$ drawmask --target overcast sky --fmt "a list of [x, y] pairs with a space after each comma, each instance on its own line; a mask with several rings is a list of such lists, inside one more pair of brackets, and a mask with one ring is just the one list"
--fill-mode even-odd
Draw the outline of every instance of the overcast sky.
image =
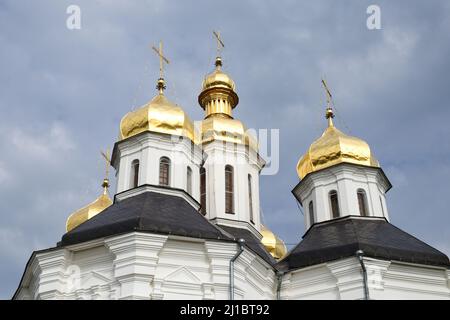
[[[368, 142], [393, 185], [387, 196], [387, 203], [392, 223], [445, 253], [450, 254], [450, 110], [449, 106], [450, 42], [450, 1], [361, 1], [307, 1], [161, 1], [1, 0], [0, 8], [0, 298], [12, 298], [32, 251], [55, 246], [65, 231], [65, 221], [70, 213], [91, 201], [99, 195], [105, 168], [98, 150], [112, 147], [117, 139], [120, 119], [126, 112], [151, 100], [158, 75], [158, 61], [148, 46], [164, 39], [165, 52], [171, 63], [167, 71], [167, 96], [185, 109], [192, 119], [200, 120], [204, 114], [197, 102], [203, 76], [212, 70], [215, 52], [212, 30], [220, 30], [225, 43], [224, 68], [235, 80], [240, 101], [233, 114], [250, 128], [280, 128], [280, 169], [277, 175], [261, 177], [261, 203], [265, 223], [290, 245], [297, 243], [305, 231], [302, 216], [291, 193], [298, 180], [295, 168], [299, 158], [325, 128], [324, 111], [325, 97], [319, 80], [325, 75], [332, 90], [337, 111], [336, 125], [345, 132], [362, 138]], [[81, 30], [66, 29], [66, 9], [72, 3], [81, 7]], [[381, 31], [366, 28], [367, 8], [372, 3], [381, 7]]]

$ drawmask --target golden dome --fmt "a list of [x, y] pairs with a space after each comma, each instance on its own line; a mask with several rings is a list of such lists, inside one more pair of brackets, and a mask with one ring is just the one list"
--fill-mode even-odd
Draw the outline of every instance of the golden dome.
[[215, 66], [216, 64], [216, 68], [213, 72], [206, 76], [204, 80], [202, 85], [202, 89], [205, 90], [213, 87], [215, 88], [219, 88], [221, 87], [230, 89], [234, 91], [235, 89], [235, 84], [234, 82], [229, 75], [225, 73], [221, 70], [222, 62], [221, 58], [217, 56]]
[[113, 203], [109, 196], [107, 192], [109, 185], [108, 179], [104, 179], [102, 186], [104, 189], [103, 193], [94, 201], [88, 205], [76, 211], [69, 216], [66, 223], [66, 231], [68, 232], [75, 228], [86, 221], [90, 219], [101, 212], [107, 208]]
[[151, 131], [174, 135], [185, 136], [192, 140], [194, 139], [194, 125], [183, 109], [173, 103], [167, 99], [160, 89], [160, 93], [149, 102], [137, 110], [127, 113], [122, 119], [120, 123], [120, 140], [133, 136], [145, 131]]
[[300, 159], [297, 165], [297, 171], [298, 175], [302, 180], [307, 174], [341, 163], [350, 163], [373, 167], [379, 167], [379, 163], [372, 153], [368, 144], [364, 141], [358, 138], [346, 135], [333, 125], [332, 118], [334, 117], [332, 109], [328, 106], [326, 116], [328, 120], [328, 126], [320, 138], [313, 142], [306, 153]]
[[198, 98], [199, 104], [205, 111], [205, 118], [202, 122], [201, 127], [201, 143], [207, 143], [216, 140], [247, 145], [256, 150], [258, 149], [257, 141], [253, 136], [248, 133], [242, 122], [232, 117], [232, 110], [237, 106], [239, 99], [235, 91], [235, 84], [231, 77], [222, 71], [222, 59], [217, 57], [215, 63], [215, 71], [206, 76], [202, 84], [202, 91]]
[[218, 115], [223, 118], [232, 118], [232, 109], [236, 107], [239, 101], [238, 95], [236, 94], [234, 81], [225, 73], [221, 69], [222, 65], [222, 61], [220, 57], [216, 57], [215, 70], [205, 77], [202, 86], [202, 91], [198, 97], [198, 101], [200, 105], [206, 112], [205, 118]]
[[285, 245], [283, 241], [279, 238], [271, 231], [267, 228], [265, 226], [261, 225], [261, 233], [263, 236], [261, 242], [273, 257], [278, 260], [282, 258], [287, 252], [286, 246]]

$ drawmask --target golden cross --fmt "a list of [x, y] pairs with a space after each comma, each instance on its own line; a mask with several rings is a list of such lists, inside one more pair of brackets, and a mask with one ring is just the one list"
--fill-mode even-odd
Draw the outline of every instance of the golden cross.
[[160, 79], [163, 79], [163, 66], [164, 62], [168, 64], [169, 64], [169, 60], [163, 55], [162, 42], [161, 40], [159, 44], [159, 49], [158, 49], [153, 46], [152, 45], [152, 49], [156, 52], [159, 57], [160, 63]]
[[325, 91], [326, 89], [327, 99], [327, 107], [330, 107], [331, 99], [332, 101], [332, 96], [330, 90], [329, 90], [327, 85], [324, 79], [322, 79], [322, 84], [323, 84]]
[[101, 154], [105, 160], [106, 166], [106, 174], [105, 179], [108, 179], [109, 177], [109, 169], [111, 161], [109, 154], [109, 149], [107, 149], [105, 153], [102, 151], [101, 150]]
[[221, 41], [220, 32], [213, 31], [213, 35], [214, 35], [217, 41], [217, 55], [220, 56], [220, 52], [223, 47], [224, 49], [224, 44], [222, 40]]

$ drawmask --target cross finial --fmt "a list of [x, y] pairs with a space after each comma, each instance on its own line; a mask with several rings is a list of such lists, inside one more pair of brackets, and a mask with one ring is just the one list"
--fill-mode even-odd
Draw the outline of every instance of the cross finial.
[[109, 149], [107, 149], [105, 153], [102, 151], [101, 150], [101, 154], [105, 160], [106, 169], [105, 170], [105, 177], [103, 181], [102, 186], [104, 189], [104, 194], [107, 194], [107, 191], [110, 185], [109, 182], [109, 169], [111, 161], [109, 154]]
[[325, 116], [328, 121], [328, 124], [330, 127], [333, 126], [333, 122], [332, 120], [334, 117], [334, 113], [331, 104], [332, 100], [332, 96], [330, 91], [324, 79], [322, 79], [322, 84], [326, 92], [327, 98], [327, 105], [326, 112]]
[[224, 48], [224, 44], [221, 38], [220, 33], [219, 31], [213, 31], [213, 35], [215, 36], [217, 43], [217, 55], [215, 64], [217, 68], [218, 67], [222, 66], [221, 53], [222, 49]]
[[159, 44], [159, 49], [158, 49], [153, 46], [152, 47], [152, 48], [156, 53], [159, 57], [159, 60], [160, 78], [158, 79], [157, 88], [159, 90], [160, 94], [162, 94], [164, 89], [166, 88], [164, 80], [164, 75], [163, 71], [164, 67], [164, 63], [169, 64], [169, 60], [163, 55], [163, 48], [162, 41], [160, 41]]

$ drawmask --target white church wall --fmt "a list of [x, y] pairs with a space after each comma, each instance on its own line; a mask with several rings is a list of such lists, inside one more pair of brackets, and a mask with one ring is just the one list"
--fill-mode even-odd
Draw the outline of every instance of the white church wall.
[[254, 300], [264, 299], [271, 300], [276, 299], [276, 287], [277, 283], [274, 270], [258, 256], [249, 251], [244, 251], [236, 262], [235, 281], [236, 288], [235, 299]]
[[[238, 250], [236, 242], [214, 241], [182, 237], [135, 232], [58, 249], [43, 253], [38, 253], [34, 258], [16, 298], [23, 299], [131, 299], [139, 300], [156, 299], [229, 299], [229, 286], [230, 282], [229, 263]], [[235, 262], [235, 299], [275, 299], [275, 281], [273, 268], [250, 250], [246, 249]]]
[[388, 187], [387, 181], [383, 177], [378, 168], [365, 167], [342, 163], [326, 169], [309, 174], [293, 191], [296, 196], [300, 200], [305, 211], [305, 224], [307, 229], [312, 225], [309, 216], [309, 203], [313, 200], [314, 210], [314, 222], [320, 222], [333, 219], [329, 195], [332, 190], [337, 191], [340, 212], [340, 216], [355, 215], [360, 215], [357, 194], [358, 190], [363, 189], [366, 195], [366, 208], [369, 216], [384, 217], [389, 221], [389, 217], [386, 205], [385, 193]]
[[188, 138], [167, 135], [149, 132], [146, 132], [121, 142], [117, 146], [117, 159], [113, 165], [116, 169], [117, 183], [117, 193], [130, 189], [132, 185], [132, 163], [135, 159], [139, 161], [139, 174], [138, 185], [148, 184], [159, 185], [159, 162], [162, 157], [168, 157], [171, 163], [170, 168], [169, 183], [171, 187], [182, 189], [187, 191], [187, 167], [189, 166], [192, 171], [192, 182], [191, 195], [198, 201], [200, 201], [200, 194], [199, 185], [200, 181], [199, 172], [202, 161], [203, 154], [200, 148], [192, 143]]
[[[260, 230], [259, 178], [259, 174], [262, 167], [261, 161], [258, 161], [257, 154], [244, 146], [239, 144], [225, 143], [222, 141], [214, 141], [204, 145], [204, 152], [208, 155], [204, 165], [206, 171], [207, 205], [207, 218], [212, 219], [220, 218], [241, 221], [245, 221], [252, 224], [258, 230]], [[225, 166], [230, 164], [233, 168], [234, 196], [234, 214], [225, 213]], [[248, 177], [250, 173], [252, 181], [252, 197], [253, 221], [250, 221], [250, 215]]]
[[370, 294], [371, 299], [406, 299], [410, 300], [423, 299], [450, 299], [450, 288], [448, 280], [449, 269], [442, 268], [438, 267], [408, 264], [397, 262], [384, 262], [384, 265], [380, 265], [377, 260], [368, 259], [367, 263], [368, 267], [368, 271]]
[[[369, 299], [379, 300], [396, 299], [412, 300], [417, 299], [450, 299], [449, 269], [419, 265], [413, 265], [390, 261], [368, 258], [364, 258], [368, 281]], [[358, 260], [353, 257], [294, 270], [284, 275], [281, 290], [281, 298], [290, 300], [297, 299], [319, 299], [329, 300], [340, 299], [345, 300], [364, 299], [364, 286], [362, 269]]]

